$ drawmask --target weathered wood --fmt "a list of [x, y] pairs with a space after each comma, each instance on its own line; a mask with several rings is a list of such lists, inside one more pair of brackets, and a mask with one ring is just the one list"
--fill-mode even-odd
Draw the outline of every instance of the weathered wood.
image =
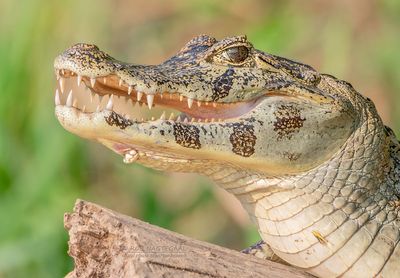
[[294, 268], [265, 260], [214, 245], [189, 238], [181, 235], [117, 213], [95, 204], [84, 201], [78, 199], [72, 213], [66, 213], [64, 219], [65, 227], [69, 232], [70, 239], [69, 244], [69, 254], [75, 260], [75, 269], [66, 277], [191, 277], [311, 277], [311, 276]]

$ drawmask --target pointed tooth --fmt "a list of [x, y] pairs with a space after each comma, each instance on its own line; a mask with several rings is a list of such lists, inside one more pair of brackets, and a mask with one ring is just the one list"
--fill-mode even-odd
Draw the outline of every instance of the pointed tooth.
[[113, 95], [111, 94], [110, 96], [107, 104], [106, 107], [107, 110], [112, 110], [113, 108]]
[[151, 121], [154, 121], [155, 119], [154, 115], [152, 118], [151, 116]]
[[191, 98], [187, 98], [187, 103], [189, 108], [191, 108], [193, 104], [193, 99]]
[[90, 78], [91, 87], [93, 88], [94, 87], [96, 82], [96, 78]]
[[154, 99], [154, 95], [147, 95], [147, 100], [148, 108], [150, 109], [152, 108]]
[[72, 106], [76, 108], [78, 108], [78, 99], [74, 99]]
[[65, 75], [65, 73], [64, 69], [61, 69], [62, 76], [63, 75]]
[[57, 81], [60, 79], [60, 75], [59, 70], [56, 70], [55, 72]]
[[130, 85], [128, 88], [128, 95], [130, 95], [133, 89], [132, 85], [131, 87]]
[[144, 118], [142, 116], [141, 121], [142, 122], [144, 122]]
[[208, 123], [208, 119], [207, 118], [203, 121], [206, 123]]
[[177, 122], [181, 122], [181, 120], [180, 116], [178, 116], [175, 121]]
[[179, 98], [180, 101], [183, 101], [183, 95], [180, 95]]
[[211, 118], [211, 122], [214, 122], [216, 120], [213, 118]]
[[174, 113], [172, 112], [169, 117], [169, 120], [173, 120], [174, 118]]
[[212, 104], [215, 109], [217, 107], [217, 103], [215, 102], [212, 103]]
[[61, 93], [63, 93], [65, 89], [65, 81], [63, 77], [60, 77], [59, 81], [59, 85], [60, 87]]
[[137, 92], [137, 101], [140, 101], [143, 95], [143, 92]]
[[107, 78], [105, 77], [103, 77], [103, 83], [106, 84], [107, 82]]
[[210, 102], [205, 102], [206, 107], [209, 103]]
[[57, 105], [55, 106], [60, 105], [60, 100], [59, 91], [60, 90], [56, 89], [55, 96], [55, 105]]
[[123, 83], [122, 79], [119, 79], [119, 86], [121, 87]]
[[100, 112], [100, 105], [97, 105], [96, 110], [96, 112]]
[[82, 112], [85, 112], [86, 110], [86, 106], [85, 104], [82, 108]]
[[81, 83], [82, 80], [82, 76], [81, 75], [77, 75], [77, 86], [79, 87]]
[[160, 93], [160, 98], [163, 99], [163, 93]]
[[162, 114], [160, 117], [161, 120], [165, 120], [166, 118], [166, 114], [164, 110]]
[[197, 101], [197, 106], [200, 107], [201, 106], [201, 102], [199, 101]]
[[192, 123], [196, 121], [196, 119], [195, 118], [191, 118], [191, 121], [190, 122]]
[[201, 123], [202, 121], [203, 120], [199, 118], [198, 121], [198, 123]]
[[67, 98], [66, 105], [67, 107], [71, 107], [72, 105], [73, 98], [72, 94], [72, 90], [70, 90], [70, 91]]
[[188, 118], [186, 116], [183, 121], [184, 123], [188, 123]]

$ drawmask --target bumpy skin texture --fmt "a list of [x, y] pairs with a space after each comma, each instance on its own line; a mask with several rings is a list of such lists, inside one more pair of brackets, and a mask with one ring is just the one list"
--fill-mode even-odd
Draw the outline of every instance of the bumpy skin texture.
[[[65, 128], [81, 136], [98, 141], [127, 158], [127, 153], [133, 150], [135, 160], [143, 165], [166, 171], [196, 172], [207, 176], [239, 199], [258, 228], [262, 238], [280, 258], [319, 277], [396, 277], [400, 271], [399, 163], [400, 159], [399, 143], [391, 130], [384, 126], [372, 102], [355, 91], [351, 85], [330, 75], [320, 74], [308, 66], [256, 50], [244, 37], [227, 38], [219, 41], [204, 35], [193, 39], [175, 56], [159, 65], [151, 66], [136, 65], [119, 62], [92, 45], [80, 44], [74, 46], [56, 58], [55, 69], [73, 72], [89, 84], [89, 78], [118, 78], [124, 85], [118, 90], [110, 86], [102, 90], [126, 96], [128, 88], [157, 97], [162, 92], [173, 92], [179, 96], [203, 102], [213, 102], [223, 107], [214, 109], [210, 106], [200, 112], [223, 115], [221, 122], [182, 122], [175, 120], [140, 121], [128, 119], [114, 111], [106, 110], [88, 113], [67, 105], [57, 104], [56, 115]], [[180, 111], [202, 118], [201, 114], [179, 107]], [[90, 89], [98, 93], [97, 86]], [[239, 106], [223, 106], [233, 104]]]

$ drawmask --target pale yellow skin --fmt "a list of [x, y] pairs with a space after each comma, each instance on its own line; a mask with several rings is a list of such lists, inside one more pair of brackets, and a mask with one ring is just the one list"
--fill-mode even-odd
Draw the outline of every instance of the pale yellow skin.
[[[310, 67], [268, 54], [253, 48], [244, 37], [227, 38], [219, 42], [212, 38], [201, 36], [191, 41], [174, 57], [162, 64], [155, 66], [128, 65], [117, 61], [90, 45], [77, 45], [57, 57], [55, 63], [56, 72], [61, 77], [56, 99], [56, 114], [61, 124], [68, 130], [80, 136], [100, 142], [123, 156], [126, 162], [137, 162], [150, 167], [167, 171], [196, 172], [207, 176], [239, 199], [259, 229], [262, 238], [280, 258], [319, 277], [395, 277], [400, 272], [399, 161], [399, 144], [391, 130], [384, 126], [371, 101], [359, 94], [348, 84], [328, 75], [319, 74]], [[83, 111], [82, 103], [89, 104], [82, 86], [97, 94], [116, 94], [137, 101], [143, 92], [145, 104], [153, 103], [174, 107], [188, 115], [189, 122], [176, 119], [133, 120], [120, 113], [125, 102], [113, 98], [112, 105], [98, 111]], [[236, 50], [239, 45], [246, 54], [239, 62], [227, 55], [227, 51]], [[64, 91], [77, 90], [75, 106]], [[160, 98], [160, 93], [171, 92], [171, 104]], [[202, 102], [188, 109], [180, 104], [179, 99], [190, 103]], [[218, 114], [222, 120], [211, 122], [211, 117]], [[81, 77], [84, 84], [74, 85]]]

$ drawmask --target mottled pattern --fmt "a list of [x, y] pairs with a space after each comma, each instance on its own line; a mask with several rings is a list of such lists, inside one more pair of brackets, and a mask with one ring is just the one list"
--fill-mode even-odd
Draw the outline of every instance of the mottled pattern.
[[232, 151], [236, 154], [244, 157], [248, 157], [254, 154], [255, 149], [254, 148], [257, 139], [254, 133], [254, 127], [251, 125], [241, 123], [232, 125], [233, 131], [230, 136], [229, 139], [232, 146]]
[[201, 148], [200, 137], [200, 132], [198, 128], [194, 126], [184, 125], [186, 124], [175, 123], [173, 126], [173, 135], [174, 133], [176, 143], [186, 148], [199, 149]]
[[281, 105], [274, 113], [276, 118], [274, 124], [274, 131], [276, 131], [279, 139], [291, 139], [294, 133], [298, 132], [303, 125], [303, 123], [306, 119], [301, 116], [299, 109], [291, 105]]
[[133, 122], [130, 120], [126, 119], [120, 115], [114, 112], [113, 112], [109, 114], [111, 115], [105, 117], [105, 121], [106, 121], [108, 125], [113, 126], [113, 125], [117, 126], [121, 129], [124, 129], [129, 126], [133, 125]]

